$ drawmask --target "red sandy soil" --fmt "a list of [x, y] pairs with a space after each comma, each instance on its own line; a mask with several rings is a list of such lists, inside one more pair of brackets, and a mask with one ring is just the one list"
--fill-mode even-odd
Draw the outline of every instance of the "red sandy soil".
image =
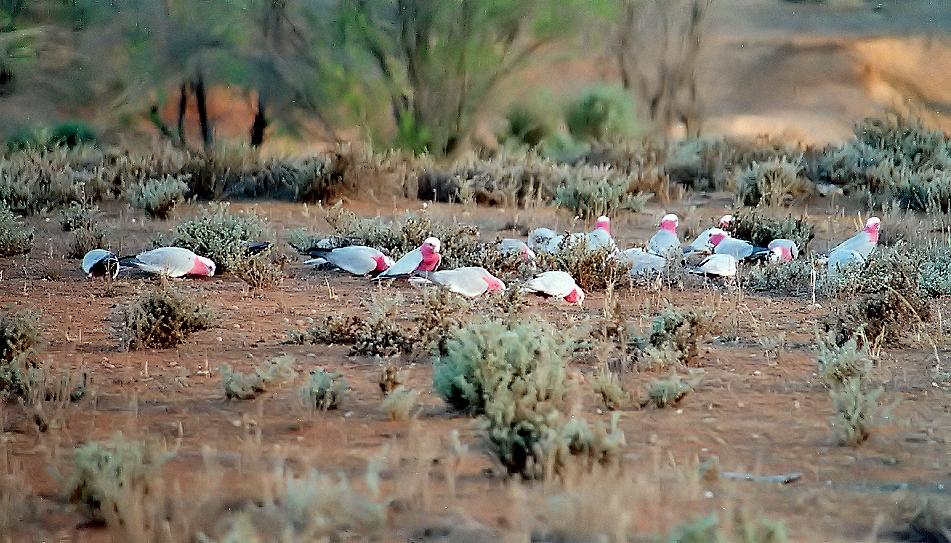
[[[162, 440], [179, 451], [163, 472], [168, 487], [178, 486], [184, 509], [209, 506], [202, 493], [218, 497], [218, 505], [254, 492], [271, 471], [266, 457], [302, 458], [320, 469], [361, 480], [368, 460], [388, 445], [404, 459], [441, 454], [451, 430], [458, 430], [471, 452], [460, 465], [455, 495], [451, 497], [440, 468], [430, 477], [410, 460], [392, 471], [386, 483], [392, 487], [425, 483], [423, 497], [392, 505], [381, 541], [500, 541], [532, 517], [517, 507], [519, 495], [486, 457], [474, 420], [452, 413], [431, 390], [431, 366], [427, 358], [396, 358], [393, 362], [404, 367], [409, 386], [421, 391], [422, 409], [415, 422], [389, 422], [380, 411], [379, 360], [348, 356], [346, 347], [285, 345], [286, 330], [303, 328], [306, 319], [361, 311], [377, 287], [362, 279], [290, 265], [282, 287], [251, 295], [243, 283], [229, 276], [176, 282], [177, 286], [203, 299], [221, 315], [217, 328], [197, 333], [177, 349], [120, 353], [107, 318], [113, 306], [153, 283], [147, 279], [119, 279], [112, 287], [84, 279], [77, 262], [61, 258], [64, 237], [55, 220], [35, 219], [39, 242], [31, 257], [1, 259], [0, 302], [42, 311], [45, 332], [40, 357], [56, 367], [89, 374], [89, 395], [56, 413], [54, 427], [41, 434], [23, 407], [0, 405], [0, 465], [24, 478], [23, 492], [42, 496], [40, 513], [14, 534], [0, 534], [0, 541], [110, 541], [109, 530], [84, 524], [84, 517], [63, 500], [51, 468], [66, 474], [74, 446], [122, 431], [126, 436]], [[717, 311], [718, 338], [708, 342], [701, 362], [706, 376], [698, 389], [674, 409], [622, 410], [619, 424], [627, 436], [625, 476], [633, 486], [640, 476], [662, 470], [692, 473], [698, 460], [718, 455], [722, 469], [770, 474], [803, 471], [803, 480], [784, 487], [748, 482], [691, 482], [672, 494], [648, 485], [635, 504], [622, 504], [645, 536], [666, 531], [679, 522], [735, 504], [787, 524], [791, 541], [869, 541], [888, 533], [898, 496], [887, 489], [890, 483], [910, 483], [917, 494], [938, 493], [936, 482], [951, 488], [951, 458], [949, 454], [951, 393], [931, 381], [935, 355], [926, 337], [884, 352], [878, 372], [887, 379], [886, 402], [900, 400], [889, 423], [860, 448], [837, 447], [826, 422], [832, 410], [827, 394], [814, 375], [814, 323], [829, 311], [828, 301], [754, 295], [712, 287], [682, 291], [621, 291], [626, 319], [643, 328], [664, 304]], [[251, 402], [226, 401], [217, 370], [226, 363], [245, 371], [282, 352], [294, 356], [302, 377]], [[340, 410], [315, 415], [302, 407], [296, 392], [308, 370], [315, 368], [342, 371], [352, 388]], [[554, 223], [554, 214], [431, 205], [434, 217], [477, 223], [487, 239], [516, 214], [532, 224]], [[591, 293], [583, 309], [537, 300], [531, 307], [565, 329], [599, 318], [604, 293]], [[297, 204], [250, 204], [279, 228], [304, 225], [327, 231], [318, 211]], [[129, 220], [127, 210], [109, 209], [109, 219], [127, 252], [143, 247], [150, 235], [171, 225]], [[622, 246], [645, 240], [661, 210], [615, 221]], [[812, 214], [820, 226], [818, 249], [852, 228], [850, 221]], [[786, 347], [777, 360], [766, 360], [759, 340], [786, 333]], [[679, 211], [693, 224], [722, 212], [712, 203], [699, 210], [684, 203]], [[934, 323], [925, 327], [943, 360], [951, 350], [944, 330]], [[403, 294], [407, 313], [420, 305], [421, 293], [397, 282], [385, 289]], [[584, 417], [608, 421], [593, 393], [585, 386]], [[361, 215], [399, 213], [400, 203], [386, 205], [352, 204]], [[202, 458], [208, 446], [225, 476], [216, 484]], [[631, 385], [643, 384], [647, 376], [629, 376]], [[934, 306], [947, 315], [947, 302], [939, 299]], [[529, 485], [530, 492], [548, 492], [543, 485]], [[594, 366], [573, 363], [583, 375]], [[596, 488], [591, 500], [606, 499]]]

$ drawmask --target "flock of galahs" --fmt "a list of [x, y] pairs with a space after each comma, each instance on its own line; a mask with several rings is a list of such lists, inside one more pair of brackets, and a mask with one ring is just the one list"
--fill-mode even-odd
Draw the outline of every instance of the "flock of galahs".
[[[669, 264], [684, 265], [688, 272], [712, 277], [733, 278], [740, 263], [763, 261], [778, 263], [788, 262], [798, 257], [799, 249], [791, 239], [774, 239], [765, 247], [757, 247], [748, 241], [732, 237], [727, 231], [733, 222], [732, 215], [724, 215], [716, 226], [703, 231], [690, 244], [682, 245], [677, 232], [679, 220], [675, 214], [667, 214], [661, 220], [657, 231], [643, 247], [619, 250], [612, 236], [609, 217], [600, 216], [591, 232], [560, 235], [548, 228], [538, 228], [529, 232], [527, 241], [511, 238], [498, 241], [498, 249], [504, 254], [518, 255], [532, 265], [538, 252], [553, 253], [580, 245], [590, 251], [604, 250], [612, 258], [629, 267], [631, 276], [645, 276], [662, 272]], [[395, 261], [376, 248], [358, 245], [332, 248], [332, 240], [322, 240], [307, 252], [312, 258], [304, 263], [332, 267], [352, 274], [382, 280], [406, 279], [415, 286], [436, 284], [463, 296], [472, 298], [507, 289], [505, 283], [483, 267], [464, 267], [438, 271], [441, 260], [441, 241], [430, 236], [418, 247]], [[93, 249], [82, 259], [82, 268], [88, 277], [117, 276], [120, 271], [131, 269], [167, 277], [214, 276], [217, 265], [210, 259], [180, 247], [161, 247], [123, 258], [103, 249]], [[826, 256], [829, 273], [836, 273], [848, 266], [865, 261], [877, 245], [881, 219], [873, 217], [867, 221], [863, 230], [833, 248]], [[547, 271], [538, 274], [521, 285], [521, 291], [560, 299], [581, 306], [586, 295], [569, 273], [562, 271]], [[246, 244], [246, 251], [253, 253], [266, 249], [269, 243]]]

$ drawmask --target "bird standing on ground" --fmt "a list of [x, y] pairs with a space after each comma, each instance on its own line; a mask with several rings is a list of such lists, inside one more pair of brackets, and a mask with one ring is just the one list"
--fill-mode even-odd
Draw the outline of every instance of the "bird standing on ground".
[[676, 232], [679, 222], [679, 218], [674, 214], [667, 214], [661, 219], [658, 230], [650, 239], [648, 245], [649, 252], [664, 257], [674, 249], [680, 249], [680, 242]]
[[562, 298], [567, 302], [581, 306], [583, 302], [585, 295], [583, 291], [576, 283], [569, 273], [562, 271], [547, 271], [537, 275], [525, 283], [521, 288], [522, 292], [530, 292], [546, 296]]
[[433, 237], [429, 237], [416, 249], [412, 250], [402, 257], [395, 263], [377, 276], [378, 279], [387, 278], [394, 278], [408, 275], [416, 271], [435, 271], [441, 260], [440, 250], [441, 244], [437, 238]]
[[881, 221], [878, 217], [871, 217], [866, 221], [865, 226], [862, 230], [833, 248], [828, 255], [827, 268], [830, 273], [834, 273], [840, 271], [846, 267], [855, 264], [859, 264], [865, 261], [876, 247], [878, 242], [880, 225]]
[[463, 267], [455, 269], [430, 272], [419, 272], [419, 275], [411, 276], [409, 282], [415, 286], [421, 286], [431, 284], [437, 284], [447, 288], [453, 292], [469, 298], [474, 298], [489, 292], [495, 292], [505, 290], [506, 284], [494, 276], [483, 267]]
[[178, 247], [162, 247], [143, 252], [133, 257], [125, 257], [119, 260], [120, 265], [131, 268], [135, 268], [145, 272], [175, 278], [185, 276], [214, 276], [216, 269], [216, 265], [211, 259], [197, 255], [190, 250]]

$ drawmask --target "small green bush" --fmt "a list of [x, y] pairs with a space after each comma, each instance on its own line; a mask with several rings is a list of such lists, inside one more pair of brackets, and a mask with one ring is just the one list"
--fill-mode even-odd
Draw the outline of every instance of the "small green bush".
[[356, 342], [357, 333], [364, 325], [364, 321], [359, 316], [353, 315], [348, 316], [328, 315], [318, 324], [313, 325], [303, 332], [289, 332], [288, 342], [296, 344], [306, 344], [331, 345], [337, 344], [350, 345]]
[[691, 310], [683, 312], [669, 305], [653, 318], [650, 333], [646, 336], [633, 336], [628, 345], [634, 363], [639, 367], [647, 369], [662, 368], [672, 365], [688, 366], [695, 363], [700, 355], [700, 344], [711, 332], [713, 317]]
[[4, 203], [0, 202], [0, 257], [7, 256], [14, 256], [28, 253], [32, 250], [34, 238], [34, 228], [25, 224], [24, 221], [14, 214]]
[[251, 212], [229, 213], [227, 204], [211, 204], [197, 216], [178, 225], [175, 229], [169, 244], [189, 249], [214, 261], [218, 270], [231, 270], [247, 253], [243, 245], [247, 242], [261, 242], [273, 239], [273, 234], [263, 218]]
[[391, 421], [401, 421], [408, 420], [412, 414], [417, 404], [419, 397], [418, 391], [401, 386], [398, 386], [388, 394], [381, 403], [381, 410]]
[[330, 372], [320, 369], [311, 372], [308, 382], [300, 389], [300, 396], [308, 407], [323, 411], [337, 409], [348, 389], [348, 385], [342, 374], [335, 372]]
[[193, 300], [187, 295], [168, 287], [147, 292], [126, 303], [117, 306], [113, 312], [118, 322], [116, 331], [119, 338], [121, 347], [125, 349], [170, 348], [182, 343], [193, 332], [211, 328], [215, 322], [213, 312], [203, 305]]
[[283, 260], [274, 258], [271, 254], [271, 249], [255, 254], [244, 254], [232, 263], [230, 270], [233, 275], [243, 281], [253, 290], [259, 290], [273, 288], [280, 285], [284, 277], [283, 266]]
[[72, 202], [70, 205], [62, 210], [60, 221], [63, 231], [68, 232], [76, 230], [83, 227], [90, 228], [97, 224], [102, 214], [98, 206], [79, 202]]
[[93, 225], [88, 227], [84, 226], [73, 230], [70, 234], [66, 252], [66, 256], [70, 258], [82, 258], [88, 251], [98, 248], [102, 248], [106, 246], [106, 232], [98, 225]]
[[623, 387], [617, 375], [604, 367], [601, 367], [597, 373], [591, 376], [590, 380], [594, 391], [602, 401], [606, 409], [611, 410], [619, 410], [626, 406], [630, 401], [630, 397], [627, 391]]
[[689, 393], [693, 391], [694, 386], [677, 375], [673, 375], [666, 378], [657, 378], [652, 380], [649, 384], [647, 392], [647, 403], [653, 405], [657, 408], [663, 408], [670, 407], [677, 404]]
[[872, 381], [874, 360], [867, 341], [859, 344], [855, 336], [843, 344], [839, 345], [834, 334], [819, 337], [818, 372], [820, 378], [829, 391], [835, 414], [829, 421], [840, 445], [858, 445], [867, 440], [873, 427], [878, 424], [885, 414], [878, 401], [884, 389]]
[[354, 342], [350, 351], [350, 355], [369, 356], [391, 356], [401, 353], [411, 353], [414, 343], [413, 336], [403, 331], [396, 323], [397, 317], [401, 311], [400, 304], [402, 299], [398, 297], [389, 298], [381, 296], [374, 296], [371, 314], [354, 333]]
[[603, 215], [613, 214], [622, 211], [641, 212], [653, 195], [649, 193], [632, 192], [633, 178], [627, 175], [616, 172], [607, 167], [587, 167], [576, 169], [574, 174], [556, 189], [554, 204], [569, 210], [574, 215], [587, 220]]
[[64, 146], [70, 148], [77, 147], [84, 144], [93, 144], [98, 140], [94, 130], [88, 125], [79, 121], [67, 121], [54, 126], [50, 130], [50, 134], [48, 142], [49, 146]]
[[931, 297], [945, 296], [951, 294], [951, 245], [929, 248], [921, 264], [920, 271], [920, 287], [923, 293]]
[[813, 262], [806, 259], [797, 259], [790, 262], [770, 263], [759, 265], [752, 268], [747, 276], [742, 279], [742, 283], [745, 288], [758, 292], [775, 292], [793, 295], [799, 295], [809, 292], [812, 286]]
[[798, 219], [788, 216], [782, 219], [776, 219], [754, 209], [740, 209], [733, 214], [733, 220], [727, 229], [733, 237], [749, 241], [757, 246], [765, 247], [774, 239], [789, 239], [795, 242], [801, 253], [805, 253], [806, 248], [814, 236], [814, 227], [803, 218]]
[[586, 91], [579, 97], [568, 105], [565, 112], [565, 119], [569, 131], [576, 140], [599, 141], [623, 139], [632, 135], [635, 131], [635, 121], [632, 98], [622, 89], [617, 87], [596, 87]]
[[86, 443], [74, 451], [73, 470], [63, 481], [64, 492], [69, 501], [80, 505], [91, 519], [106, 522], [112, 526], [118, 526], [128, 521], [127, 515], [133, 513], [128, 509], [143, 500], [160, 483], [162, 466], [175, 455], [161, 452], [154, 446], [142, 442], [125, 440], [120, 434], [109, 441]]
[[812, 183], [799, 175], [800, 165], [796, 162], [792, 162], [784, 157], [761, 163], [754, 163], [737, 177], [736, 183], [737, 189], [737, 198], [740, 204], [752, 207], [761, 206], [788, 206], [808, 195], [812, 192]]
[[41, 338], [41, 329], [38, 314], [28, 310], [13, 312], [8, 311], [0, 312], [0, 400], [9, 400], [15, 398], [25, 398], [36, 379], [35, 370], [31, 359]]
[[588, 292], [606, 289], [609, 284], [620, 284], [624, 281], [629, 279], [630, 266], [615, 258], [609, 248], [605, 247], [592, 251], [588, 250], [586, 244], [582, 243], [567, 245], [570, 240], [567, 236], [564, 241], [566, 245], [554, 253], [538, 252], [535, 264], [539, 270], [561, 270], [570, 274], [584, 291]]
[[189, 174], [177, 177], [167, 176], [162, 179], [147, 179], [136, 190], [133, 197], [133, 204], [138, 208], [143, 210], [149, 217], [162, 220], [166, 220], [170, 218], [176, 206], [184, 200], [189, 191], [187, 181], [190, 177]]
[[506, 131], [501, 135], [500, 139], [503, 143], [512, 142], [532, 148], [536, 147], [553, 134], [553, 129], [549, 120], [545, 119], [542, 113], [532, 108], [522, 105], [516, 105], [510, 108], [506, 116], [507, 124]]
[[273, 358], [259, 366], [249, 373], [238, 372], [233, 370], [229, 364], [223, 364], [220, 370], [222, 386], [227, 399], [248, 400], [253, 399], [265, 392], [269, 386], [278, 382], [285, 382], [293, 379], [297, 374], [292, 367], [294, 361], [293, 357], [287, 356]]
[[737, 510], [734, 515], [734, 519], [728, 526], [724, 526], [716, 515], [710, 515], [684, 524], [675, 529], [668, 539], [668, 543], [725, 543], [729, 542], [744, 543], [784, 543], [788, 540], [787, 531], [783, 523], [763, 518], [752, 519], [741, 510]]

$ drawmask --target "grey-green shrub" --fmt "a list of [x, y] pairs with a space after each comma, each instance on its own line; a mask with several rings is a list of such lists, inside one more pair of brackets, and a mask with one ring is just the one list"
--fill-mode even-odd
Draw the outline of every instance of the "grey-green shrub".
[[587, 166], [576, 170], [564, 183], [557, 188], [554, 201], [555, 205], [569, 210], [574, 215], [587, 220], [603, 215], [613, 214], [620, 211], [640, 212], [653, 195], [649, 193], [632, 192], [633, 179], [628, 175], [615, 171], [608, 167]]
[[221, 382], [226, 398], [241, 400], [250, 400], [265, 392], [269, 386], [280, 381], [288, 381], [294, 378], [297, 374], [292, 367], [294, 361], [293, 357], [288, 356], [274, 357], [265, 363], [254, 368], [252, 372], [246, 373], [233, 370], [229, 364], [223, 364], [220, 370]]
[[64, 493], [70, 502], [80, 505], [91, 519], [106, 522], [112, 525], [121, 525], [126, 507], [139, 502], [153, 490], [160, 480], [162, 466], [175, 455], [159, 451], [156, 446], [137, 441], [130, 441], [117, 434], [112, 440], [103, 442], [93, 441], [78, 447], [74, 452], [72, 472], [63, 480]]
[[814, 227], [803, 218], [795, 218], [789, 215], [781, 219], [774, 218], [755, 209], [738, 209], [733, 214], [733, 220], [727, 229], [733, 237], [749, 241], [757, 246], [765, 247], [774, 239], [789, 239], [795, 242], [801, 253], [805, 253], [805, 249], [814, 236]]
[[34, 236], [35, 230], [12, 212], [4, 203], [0, 202], [0, 257], [5, 256], [13, 256], [29, 253], [33, 246]]
[[754, 163], [737, 177], [736, 183], [737, 189], [737, 199], [742, 205], [754, 207], [762, 205], [769, 206], [788, 206], [812, 192], [812, 182], [799, 176], [800, 163], [791, 161], [784, 157], [761, 163]]
[[102, 214], [98, 206], [79, 202], [72, 202], [69, 206], [62, 209], [61, 212], [60, 222], [63, 231], [68, 232], [84, 228], [90, 228], [97, 224]]
[[942, 296], [951, 294], [951, 246], [941, 246], [928, 249], [920, 267], [920, 287], [922, 292], [932, 297]]
[[415, 390], [400, 385], [387, 394], [381, 404], [380, 409], [391, 421], [401, 421], [409, 419], [418, 402], [419, 392]]
[[132, 203], [138, 208], [143, 210], [149, 217], [162, 220], [166, 220], [170, 218], [176, 206], [184, 200], [189, 191], [189, 186], [187, 182], [190, 176], [186, 174], [178, 177], [168, 176], [161, 179], [147, 179], [138, 187], [134, 194]]
[[243, 254], [231, 263], [230, 272], [249, 286], [252, 290], [259, 290], [271, 288], [278, 286], [284, 278], [283, 261], [272, 256], [270, 248], [257, 254]]
[[308, 381], [300, 390], [300, 396], [307, 406], [311, 408], [324, 411], [338, 408], [348, 389], [348, 385], [342, 374], [335, 372], [328, 372], [322, 369], [311, 371]]
[[122, 349], [170, 348], [182, 343], [193, 332], [211, 328], [214, 324], [214, 313], [204, 305], [194, 300], [189, 296], [169, 287], [165, 287], [143, 293], [128, 302], [116, 306], [114, 313], [117, 323], [116, 330]]
[[645, 336], [633, 336], [629, 343], [632, 358], [637, 366], [647, 369], [663, 368], [669, 365], [688, 365], [696, 361], [700, 354], [700, 344], [711, 331], [713, 317], [692, 310], [684, 311], [668, 306], [653, 318], [650, 333]]
[[625, 138], [635, 133], [635, 121], [632, 98], [622, 88], [603, 86], [586, 90], [577, 98], [568, 104], [565, 111], [565, 120], [569, 131], [573, 137], [579, 140], [600, 141]]
[[70, 232], [66, 253], [69, 258], [82, 258], [88, 251], [98, 248], [102, 248], [106, 246], [106, 231], [96, 223], [90, 226], [84, 226], [75, 229]]
[[652, 404], [658, 408], [666, 408], [677, 404], [689, 393], [693, 390], [693, 386], [678, 375], [673, 375], [669, 377], [653, 379], [648, 385], [647, 394], [647, 403]]
[[843, 344], [838, 344], [834, 334], [818, 337], [819, 352], [817, 358], [819, 377], [828, 390], [835, 414], [829, 421], [840, 445], [857, 445], [867, 440], [873, 428], [883, 418], [884, 412], [878, 401], [884, 389], [873, 381], [874, 360], [867, 340], [859, 344], [855, 336]]
[[752, 267], [749, 274], [741, 280], [744, 287], [750, 290], [760, 292], [775, 292], [793, 295], [797, 295], [809, 292], [812, 286], [812, 276], [814, 269], [814, 262], [803, 257], [790, 262], [768, 263]]
[[680, 525], [672, 532], [667, 541], [669, 543], [725, 543], [729, 542], [744, 543], [785, 543], [788, 539], [785, 524], [764, 518], [752, 518], [741, 510], [737, 510], [732, 521], [725, 527], [717, 516], [712, 514]]
[[12, 311], [8, 309], [0, 313], [0, 401], [26, 397], [32, 385], [38, 379], [30, 359], [41, 338], [41, 328], [38, 314], [29, 310]]
[[246, 253], [244, 245], [249, 242], [259, 242], [272, 240], [274, 236], [263, 218], [252, 212], [233, 213], [229, 211], [227, 204], [211, 204], [197, 216], [179, 224], [172, 233], [169, 245], [187, 248], [214, 261], [218, 270], [230, 270]]
[[509, 109], [506, 115], [507, 124], [505, 132], [499, 137], [502, 143], [511, 142], [533, 148], [538, 146], [552, 134], [553, 130], [551, 122], [538, 110], [524, 105], [516, 104]]

